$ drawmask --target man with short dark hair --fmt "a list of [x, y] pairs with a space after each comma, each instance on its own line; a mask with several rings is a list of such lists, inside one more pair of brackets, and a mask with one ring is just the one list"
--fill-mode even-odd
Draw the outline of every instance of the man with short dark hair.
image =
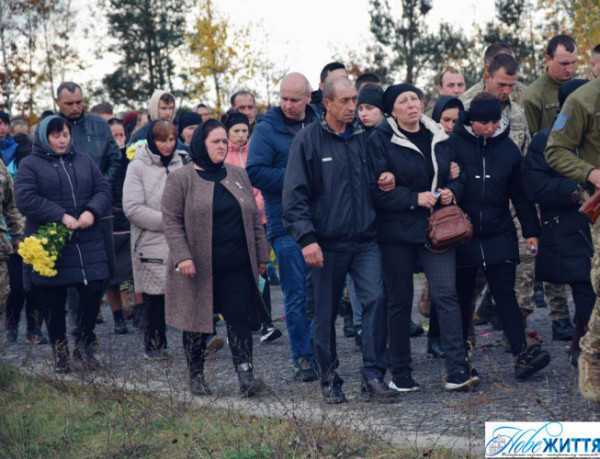
[[557, 35], [550, 40], [548, 44], [545, 57], [547, 66], [546, 71], [530, 85], [523, 95], [521, 100], [527, 119], [529, 130], [533, 134], [551, 125], [559, 110], [558, 90], [561, 85], [572, 78], [577, 63], [577, 47], [574, 40], [569, 35]]
[[250, 124], [249, 125], [250, 135], [252, 135], [253, 130], [256, 125], [257, 108], [255, 98], [253, 94], [247, 91], [238, 91], [232, 95], [230, 99], [231, 107], [231, 111], [239, 111], [247, 116]]
[[375, 84], [381, 86], [381, 82], [380, 78], [376, 75], [372, 73], [363, 73], [356, 79], [355, 84], [356, 89], [359, 94], [362, 88], [366, 84]]
[[460, 97], [466, 90], [464, 77], [461, 71], [453, 68], [449, 68], [440, 74], [437, 90], [440, 95], [445, 95], [457, 97]]
[[322, 68], [320, 75], [320, 81], [318, 90], [312, 92], [310, 102], [316, 109], [318, 114], [322, 114], [324, 110], [324, 106], [322, 102], [323, 97], [322, 93], [323, 87], [327, 78], [337, 76], [343, 76], [348, 77], [348, 73], [346, 68], [345, 68], [344, 64], [337, 62], [331, 62], [326, 65]]
[[357, 92], [351, 81], [342, 75], [326, 79], [323, 89], [323, 102], [326, 109], [325, 116], [298, 133], [291, 146], [283, 188], [283, 220], [288, 233], [301, 247], [306, 264], [312, 267], [315, 307], [313, 321], [313, 343], [316, 361], [319, 368], [322, 391], [325, 402], [331, 404], [344, 403], [346, 398], [341, 388], [343, 381], [336, 371], [339, 363], [336, 349], [335, 320], [346, 276], [350, 274], [354, 282], [357, 296], [362, 305], [362, 395], [370, 400], [391, 401], [400, 394], [384, 384], [384, 377], [387, 366], [386, 334], [387, 326], [380, 251], [376, 241], [375, 210], [371, 199], [369, 173], [365, 163], [366, 137], [363, 126], [355, 116], [357, 101]]
[[590, 78], [592, 79], [600, 77], [600, 44], [596, 45], [593, 51], [591, 58], [590, 65], [590, 69], [591, 73]]
[[282, 193], [291, 142], [296, 135], [318, 118], [314, 110], [309, 104], [310, 98], [310, 85], [305, 76], [299, 73], [290, 73], [282, 79], [280, 87], [280, 106], [272, 108], [257, 125], [249, 146], [246, 168], [252, 185], [260, 190], [264, 198], [267, 223], [267, 236], [279, 263], [279, 271], [284, 299], [284, 308], [296, 380], [307, 382], [317, 379], [311, 348], [311, 334], [306, 309], [306, 267], [300, 246], [289, 236], [284, 227], [282, 216]]
[[[502, 43], [495, 43], [486, 48], [484, 55], [484, 76], [492, 59], [499, 54], [507, 54], [515, 58], [514, 53], [510, 47]], [[478, 93], [485, 91], [485, 78], [480, 81], [463, 93], [463, 95], [459, 97], [463, 102], [472, 100]], [[517, 81], [514, 86], [510, 94], [510, 99], [512, 102], [519, 103], [521, 97], [527, 87], [525, 84]]]
[[115, 118], [116, 118], [111, 105], [103, 103], [101, 103], [94, 106], [90, 109], [90, 113], [94, 114], [101, 117], [107, 121], [107, 122]]

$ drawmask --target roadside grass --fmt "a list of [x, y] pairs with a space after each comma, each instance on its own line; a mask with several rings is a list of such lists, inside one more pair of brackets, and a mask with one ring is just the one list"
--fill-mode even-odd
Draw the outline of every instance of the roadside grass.
[[60, 379], [37, 377], [19, 371], [10, 365], [0, 363], [0, 457], [193, 457], [239, 459], [328, 457], [427, 458], [461, 458], [465, 454], [443, 449], [419, 452], [408, 449], [398, 449], [380, 439], [345, 428], [339, 424], [320, 422], [298, 424], [294, 419], [281, 419], [240, 414], [233, 410], [203, 406], [151, 396], [147, 394], [90, 384], [84, 385]]

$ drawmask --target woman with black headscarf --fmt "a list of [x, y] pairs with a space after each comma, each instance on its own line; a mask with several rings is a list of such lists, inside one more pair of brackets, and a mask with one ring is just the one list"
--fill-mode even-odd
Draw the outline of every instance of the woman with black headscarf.
[[168, 251], [162, 222], [161, 199], [168, 174], [183, 166], [183, 156], [187, 156], [185, 152], [176, 149], [177, 130], [172, 123], [164, 120], [153, 121], [148, 130], [147, 143], [139, 146], [135, 152], [135, 156], [128, 167], [123, 188], [123, 210], [131, 225], [131, 246], [135, 293], [143, 293], [144, 302], [143, 311], [145, 327], [144, 343], [145, 347], [144, 356], [150, 360], [160, 360], [168, 358], [165, 325], [164, 303], [166, 262]]
[[270, 319], [262, 301], [258, 287], [258, 276], [264, 271], [269, 260], [268, 246], [251, 185], [244, 169], [225, 163], [228, 140], [224, 126], [218, 121], [210, 119], [195, 129], [190, 147], [192, 163], [168, 176], [162, 201], [163, 225], [170, 251], [167, 265], [166, 320], [169, 325], [183, 330], [183, 344], [189, 371], [191, 392], [196, 395], [207, 395], [211, 393], [204, 379], [204, 357], [207, 335], [214, 333], [213, 312], [222, 314], [226, 323], [230, 347], [242, 394], [248, 397], [262, 390], [265, 385], [252, 374], [252, 328]]

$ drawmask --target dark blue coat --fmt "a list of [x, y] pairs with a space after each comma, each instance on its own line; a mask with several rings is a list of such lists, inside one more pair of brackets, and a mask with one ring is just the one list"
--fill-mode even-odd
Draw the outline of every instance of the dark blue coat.
[[[282, 212], [282, 197], [283, 185], [291, 143], [295, 135], [294, 131], [286, 124], [280, 107], [274, 107], [265, 114], [255, 128], [250, 141], [246, 166], [246, 170], [253, 186], [261, 191], [265, 204], [265, 212], [267, 220], [267, 236], [269, 240], [288, 234], [283, 225]], [[312, 108], [306, 106], [306, 126], [317, 118]]]
[[[457, 199], [461, 198], [464, 185], [464, 176], [463, 172], [457, 180], [448, 181], [451, 161], [456, 161], [454, 151], [448, 146], [447, 137], [442, 127], [427, 117], [423, 117], [421, 121], [426, 129], [432, 133], [432, 157], [435, 173], [432, 181], [429, 175], [423, 153], [398, 130], [395, 119], [387, 117], [376, 126], [368, 140], [368, 158], [371, 177], [371, 191], [378, 218], [378, 241], [383, 242], [398, 242], [425, 243], [430, 210], [417, 205], [418, 193], [436, 190], [445, 187], [451, 190]], [[385, 170], [395, 175], [396, 188], [388, 192], [381, 191], [376, 183], [379, 177]]]
[[522, 164], [523, 186], [529, 198], [540, 206], [541, 226], [540, 246], [536, 260], [536, 276], [539, 280], [556, 283], [590, 282], [591, 257], [594, 253], [589, 222], [586, 216], [578, 211], [579, 207], [577, 200], [577, 184], [556, 171], [548, 165], [544, 157], [544, 151], [552, 127], [546, 127], [534, 136]]
[[100, 217], [108, 214], [112, 201], [111, 186], [89, 155], [76, 152], [71, 147], [65, 154], [59, 155], [45, 150], [38, 138], [36, 138], [33, 153], [22, 160], [14, 181], [15, 199], [17, 206], [26, 219], [25, 237], [35, 233], [41, 225], [52, 222], [60, 222], [65, 212], [76, 219], [87, 209], [95, 215], [95, 221], [92, 226], [83, 230], [76, 230], [63, 249], [56, 263], [58, 274], [54, 277], [43, 277], [32, 271], [31, 280], [36, 286], [52, 286], [67, 285], [105, 279], [109, 277], [106, 252], [99, 222]]
[[10, 134], [7, 134], [4, 140], [0, 140], [0, 154], [1, 158], [5, 164], [10, 174], [14, 177], [16, 169], [16, 155], [19, 145], [13, 138]]
[[523, 238], [539, 237], [540, 229], [535, 206], [526, 196], [523, 190], [521, 175], [521, 154], [519, 149], [509, 137], [510, 125], [507, 118], [503, 116], [500, 125], [494, 134], [488, 139], [474, 135], [469, 124], [465, 125], [464, 112], [461, 112], [460, 118], [449, 138], [449, 143], [456, 153], [461, 169], [466, 173], [466, 187], [460, 205], [470, 218], [474, 229], [473, 239], [467, 245], [457, 245], [457, 267], [499, 264], [506, 261], [518, 262], [519, 258], [517, 234], [509, 205], [510, 200], [513, 204], [522, 227]]

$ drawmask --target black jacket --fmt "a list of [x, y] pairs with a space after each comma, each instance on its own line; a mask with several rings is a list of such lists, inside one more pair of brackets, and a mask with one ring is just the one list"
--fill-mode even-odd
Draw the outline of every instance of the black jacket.
[[521, 176], [521, 154], [519, 149], [509, 137], [510, 125], [507, 118], [503, 114], [499, 127], [489, 139], [474, 135], [470, 124], [465, 125], [465, 113], [461, 112], [459, 120], [449, 138], [449, 143], [456, 153], [459, 160], [459, 165], [466, 175], [466, 186], [460, 205], [469, 216], [473, 225], [474, 233], [472, 241], [465, 245], [457, 245], [457, 266], [473, 266], [498, 264], [506, 261], [519, 262], [517, 235], [508, 202], [512, 201], [522, 228], [523, 238], [540, 236], [540, 228], [535, 207], [524, 194]]
[[376, 238], [375, 211], [370, 194], [369, 176], [366, 155], [366, 135], [361, 123], [355, 118], [351, 126], [350, 136], [346, 141], [341, 135], [334, 132], [323, 119], [313, 123], [299, 132], [292, 142], [284, 180], [282, 201], [284, 224], [290, 236], [303, 247], [316, 241], [325, 250], [352, 250], [354, 243], [372, 240]]
[[33, 153], [21, 161], [14, 181], [15, 199], [17, 206], [26, 219], [25, 236], [33, 234], [44, 224], [52, 222], [60, 222], [65, 212], [76, 219], [87, 209], [95, 215], [94, 224], [88, 228], [75, 231], [62, 250], [62, 254], [56, 262], [57, 277], [43, 277], [33, 271], [30, 281], [39, 286], [54, 286], [75, 284], [95, 280], [108, 279], [109, 275], [105, 246], [99, 221], [100, 217], [108, 214], [112, 199], [110, 185], [89, 155], [74, 151], [72, 145], [69, 151], [61, 155], [46, 151], [36, 136]]
[[[447, 136], [441, 126], [425, 116], [421, 118], [421, 123], [432, 135], [432, 157], [434, 168], [434, 178], [430, 179], [423, 153], [401, 133], [393, 117], [387, 117], [377, 125], [369, 138], [367, 150], [371, 177], [371, 190], [378, 221], [378, 241], [383, 242], [401, 242], [424, 243], [426, 239], [427, 224], [430, 210], [417, 205], [418, 193], [429, 191], [433, 192], [440, 188], [447, 187], [452, 191], [457, 199], [461, 198], [464, 185], [464, 172], [458, 179], [448, 182], [451, 161], [456, 161], [454, 152], [447, 143]], [[381, 191], [377, 184], [378, 177], [387, 170], [395, 175], [396, 187], [388, 192]]]
[[548, 165], [544, 157], [544, 151], [552, 127], [547, 127], [536, 134], [532, 140], [522, 164], [523, 186], [529, 198], [540, 206], [541, 230], [539, 253], [536, 258], [536, 276], [539, 280], [555, 283], [585, 282], [590, 280], [591, 258], [594, 253], [589, 221], [582, 213], [578, 212], [579, 205], [576, 183], [556, 171]]

